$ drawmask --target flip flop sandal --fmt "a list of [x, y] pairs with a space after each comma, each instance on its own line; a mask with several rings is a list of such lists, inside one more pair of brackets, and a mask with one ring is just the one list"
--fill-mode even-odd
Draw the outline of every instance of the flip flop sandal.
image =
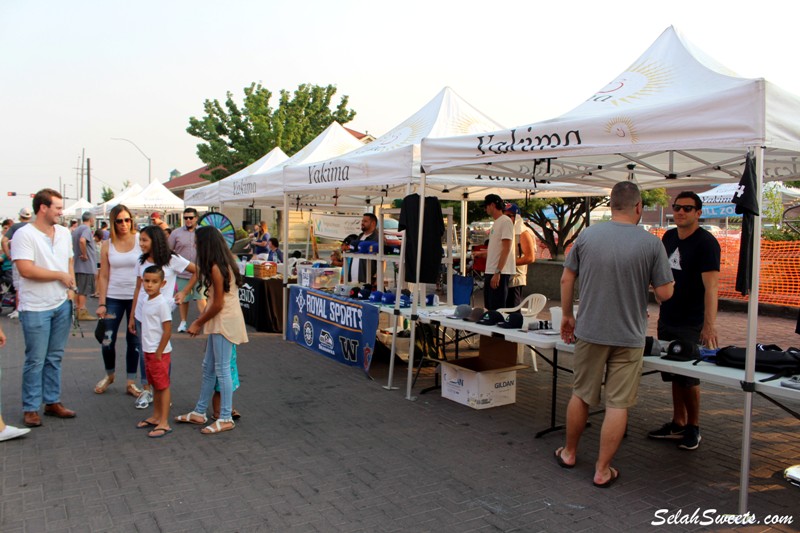
[[151, 422], [145, 419], [137, 423], [136, 427], [139, 429], [145, 429], [154, 428], [159, 424]]
[[114, 376], [107, 375], [102, 380], [98, 381], [94, 388], [94, 392], [97, 394], [103, 394], [114, 381]]
[[554, 456], [557, 463], [560, 467], [567, 469], [571, 469], [575, 467], [575, 464], [569, 464], [564, 461], [560, 453], [565, 449], [563, 447], [556, 449]]
[[[161, 438], [165, 436], [173, 431], [170, 427], [170, 429], [162, 428], [156, 428], [154, 429], [148, 433], [148, 437], [151, 438]], [[156, 434], [153, 434], [157, 432], [161, 432]]]
[[223, 420], [217, 420], [217, 421], [201, 430], [201, 433], [206, 435], [219, 433], [231, 430], [235, 428], [235, 423], [231, 420], [225, 422], [230, 422], [231, 426], [222, 426]]
[[609, 488], [619, 479], [620, 475], [619, 471], [613, 467], [609, 467], [611, 474], [611, 476], [606, 482], [602, 483], [593, 482], [593, 485], [598, 488]]
[[186, 414], [177, 416], [173, 419], [177, 422], [182, 423], [188, 423], [196, 425], [202, 425], [207, 423], [207, 419], [206, 415], [192, 411]]

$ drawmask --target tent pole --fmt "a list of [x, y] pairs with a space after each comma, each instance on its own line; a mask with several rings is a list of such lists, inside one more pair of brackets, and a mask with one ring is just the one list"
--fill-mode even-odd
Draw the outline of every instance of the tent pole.
[[464, 193], [461, 202], [461, 236], [460, 259], [460, 268], [462, 276], [466, 276], [467, 256], [467, 249], [468, 245], [467, 238], [467, 220], [468, 198], [467, 193]]
[[288, 239], [289, 235], [289, 209], [288, 194], [284, 192], [283, 197], [283, 222], [281, 230], [282, 234], [282, 239], [286, 256], [283, 262], [283, 288], [282, 331], [282, 336], [283, 340], [287, 340], [287, 321], [288, 313], [289, 291], [288, 282], [289, 278], [288, 265], [289, 243]]
[[[754, 381], [759, 290], [761, 230], [761, 215], [754, 217], [752, 281], [748, 302], [747, 331], [746, 359], [744, 384], [752, 384]], [[748, 509], [752, 418], [753, 391], [745, 391], [744, 415], [740, 479], [739, 514], [745, 514]], [[761, 193], [763, 186], [765, 149], [761, 147], [759, 151], [753, 150], [754, 156], [757, 155], [756, 168], [757, 178], [756, 183], [757, 189], [756, 194], [760, 214], [763, 208]]]
[[[394, 312], [392, 316], [394, 321], [394, 328], [392, 338], [388, 379], [387, 384], [383, 387], [387, 390], [396, 390], [398, 387], [392, 385], [393, 379], [395, 360], [395, 356], [397, 352], [397, 335], [399, 328], [398, 324], [401, 324], [404, 319], [400, 311], [400, 304], [401, 286], [405, 276], [405, 261], [401, 260], [399, 263], [398, 279], [395, 285], [395, 299]], [[405, 236], [405, 230], [402, 235], [400, 255], [401, 259], [405, 257], [405, 247], [407, 242]], [[412, 353], [414, 348], [412, 343], [408, 348]]]
[[416, 261], [415, 286], [413, 293], [411, 312], [411, 325], [407, 375], [406, 400], [413, 400], [417, 399], [411, 395], [413, 378], [415, 341], [415, 334], [418, 306], [420, 298], [419, 283], [421, 260], [424, 221], [425, 219], [425, 197], [426, 175], [423, 171], [420, 178], [420, 211], [418, 229], [418, 237]]

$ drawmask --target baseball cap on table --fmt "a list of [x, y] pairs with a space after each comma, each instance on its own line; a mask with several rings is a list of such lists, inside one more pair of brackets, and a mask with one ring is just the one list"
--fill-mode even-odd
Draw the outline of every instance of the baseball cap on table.
[[504, 321], [497, 324], [497, 327], [507, 329], [518, 329], [522, 327], [524, 319], [521, 313], [511, 313], [506, 316]]
[[519, 208], [516, 204], [508, 202], [506, 204], [505, 202], [504, 212], [509, 212], [513, 214], [513, 215], [517, 215], [521, 212]]
[[487, 325], [492, 326], [504, 321], [505, 320], [502, 314], [497, 311], [491, 310], [484, 313], [480, 320], [477, 321], [477, 324], [482, 325]]
[[483, 316], [486, 311], [486, 309], [482, 307], [476, 307], [470, 312], [469, 316], [464, 318], [463, 321], [475, 322], [477, 323]]
[[693, 361], [699, 358], [699, 349], [696, 344], [682, 340], [674, 340], [668, 346], [666, 355], [662, 356], [663, 359], [681, 361]]
[[466, 304], [458, 305], [454, 311], [454, 314], [447, 318], [460, 319], [465, 319], [470, 316], [472, 309], [470, 305]]
[[19, 212], [19, 216], [22, 218], [29, 218], [33, 215], [30, 209], [26, 207], [23, 207]]

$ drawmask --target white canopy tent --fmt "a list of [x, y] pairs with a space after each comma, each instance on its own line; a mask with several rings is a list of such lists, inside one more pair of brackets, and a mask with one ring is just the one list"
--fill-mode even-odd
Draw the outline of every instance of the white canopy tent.
[[[732, 183], [718, 185], [718, 186], [698, 194], [704, 204], [726, 204], [731, 203], [738, 188], [738, 184]], [[780, 193], [784, 203], [800, 198], [800, 189], [790, 187], [778, 182], [769, 182], [764, 185], [764, 190], [774, 190]]]
[[124, 190], [118, 195], [104, 203], [94, 207], [90, 210], [97, 216], [105, 216], [113, 207], [142, 192], [142, 187], [138, 184], [134, 184]]
[[[747, 152], [756, 155], [759, 193], [764, 180], [788, 180], [800, 177], [797, 161], [800, 154], [800, 99], [761, 79], [739, 78], [687, 44], [671, 26], [625, 71], [574, 110], [554, 119], [511, 129], [443, 139], [425, 139], [422, 144], [422, 170], [431, 175], [490, 173], [521, 181], [559, 181], [610, 186], [621, 180], [635, 179], [644, 188], [671, 187], [739, 181]], [[748, 310], [747, 355], [739, 512], [747, 511], [752, 403], [759, 288], [760, 255], [755, 253]], [[754, 235], [760, 236], [760, 217], [755, 217]]]
[[[288, 157], [279, 147], [275, 147], [261, 158], [237, 172], [219, 181], [197, 188], [187, 190], [184, 195], [184, 201], [186, 205], [209, 205], [218, 206], [223, 203], [223, 198], [233, 201], [242, 197], [258, 197], [268, 186], [262, 175], [267, 171], [286, 161]], [[254, 179], [253, 175], [261, 175], [261, 179]]]
[[151, 211], [167, 212], [168, 211], [182, 211], [184, 208], [184, 201], [166, 188], [162, 182], [156, 180], [152, 182], [137, 195], [127, 197], [122, 201], [117, 203], [122, 203], [132, 211], [136, 212]]
[[64, 208], [63, 213], [63, 217], [78, 217], [82, 215], [86, 211], [91, 210], [96, 206], [83, 198], [81, 198], [68, 207]]

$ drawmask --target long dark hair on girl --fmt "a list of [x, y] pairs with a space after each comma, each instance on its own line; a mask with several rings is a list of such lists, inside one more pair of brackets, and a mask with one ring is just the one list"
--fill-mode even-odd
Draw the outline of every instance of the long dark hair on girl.
[[147, 254], [141, 254], [139, 261], [141, 265], [148, 259], [157, 266], [162, 268], [170, 263], [173, 253], [170, 249], [164, 230], [158, 226], [150, 225], [142, 229], [141, 233], [147, 235], [151, 242], [150, 252]]
[[243, 280], [235, 260], [224, 238], [218, 229], [211, 226], [202, 226], [195, 229], [196, 249], [196, 262], [200, 284], [205, 288], [205, 295], [212, 283], [212, 268], [216, 265], [219, 269], [223, 278], [223, 289], [226, 294], [231, 288], [231, 273], [237, 287], [242, 286]]

